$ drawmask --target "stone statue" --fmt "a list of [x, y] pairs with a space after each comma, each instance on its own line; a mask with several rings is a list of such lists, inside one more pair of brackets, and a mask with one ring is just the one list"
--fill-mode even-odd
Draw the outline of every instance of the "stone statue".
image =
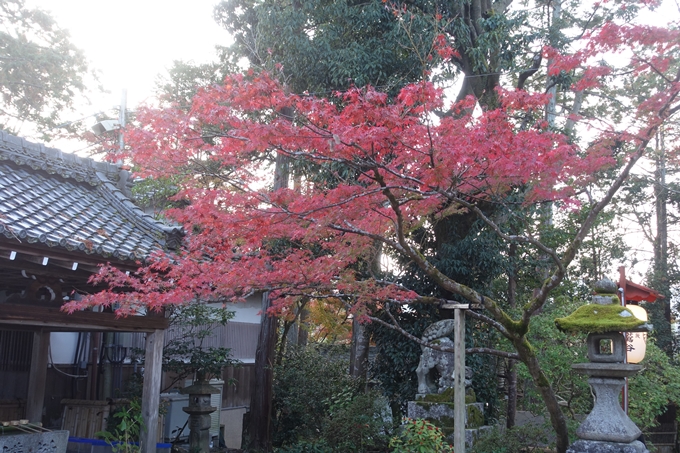
[[[450, 352], [444, 352], [427, 347], [421, 346], [422, 351], [419, 364], [416, 370], [418, 381], [418, 394], [421, 395], [441, 393], [447, 389], [453, 387], [454, 381], [454, 353]], [[454, 343], [449, 337], [454, 330], [454, 319], [445, 319], [436, 322], [427, 327], [423, 333], [422, 340], [432, 344], [453, 349]], [[465, 375], [465, 384], [467, 388], [471, 385], [471, 369], [466, 366]]]

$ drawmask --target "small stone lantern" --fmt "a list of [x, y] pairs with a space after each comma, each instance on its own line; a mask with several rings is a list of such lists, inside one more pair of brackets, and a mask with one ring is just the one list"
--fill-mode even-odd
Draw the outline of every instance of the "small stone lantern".
[[183, 411], [189, 414], [189, 441], [190, 451], [205, 453], [209, 453], [210, 449], [210, 431], [211, 419], [210, 414], [218, 409], [211, 405], [211, 395], [220, 393], [218, 389], [210, 385], [203, 373], [197, 373], [197, 380], [193, 385], [184, 388], [180, 390], [181, 394], [189, 394], [189, 406], [181, 408]]
[[646, 322], [635, 317], [631, 311], [621, 305], [616, 292], [618, 287], [611, 281], [606, 279], [596, 283], [594, 288], [596, 293], [591, 303], [580, 307], [568, 317], [555, 319], [556, 326], [563, 331], [588, 333], [587, 342], [589, 362], [571, 365], [574, 370], [589, 376], [588, 382], [592, 388], [595, 395], [594, 408], [575, 432], [579, 439], [568, 448], [567, 453], [648, 453], [646, 446], [637, 440], [642, 432], [621, 408], [619, 397], [626, 377], [634, 375], [643, 368], [639, 365], [625, 363], [626, 351], [626, 340], [624, 332], [647, 332], [652, 329]]

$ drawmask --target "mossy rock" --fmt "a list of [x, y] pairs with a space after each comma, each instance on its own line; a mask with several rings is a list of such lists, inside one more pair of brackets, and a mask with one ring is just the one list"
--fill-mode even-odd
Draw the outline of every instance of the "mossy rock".
[[480, 408], [475, 405], [469, 405], [466, 407], [467, 411], [467, 419], [466, 428], [473, 429], [471, 428], [476, 428], [480, 427], [484, 425], [484, 416]]
[[556, 326], [562, 331], [571, 332], [601, 333], [611, 331], [627, 331], [645, 324], [645, 322], [635, 317], [631, 311], [626, 308], [619, 305], [612, 305], [588, 304], [580, 307], [569, 316], [555, 319]]
[[447, 428], [450, 428], [454, 426], [454, 417], [442, 416], [443, 417], [435, 418], [429, 418], [426, 420], [443, 430]]
[[423, 408], [426, 410], [430, 410], [430, 408], [437, 405], [441, 405], [449, 407], [450, 407], [452, 411], [454, 407], [454, 403], [449, 401], [445, 401], [437, 402], [427, 401], [424, 399], [420, 399], [415, 402], [418, 406]]
[[[478, 428], [484, 425], [484, 416], [480, 408], [471, 404], [466, 406], [466, 429], [473, 429]], [[454, 426], [454, 417], [442, 416], [438, 418], [426, 418], [429, 422], [443, 430]]]
[[440, 427], [441, 430], [444, 437], [447, 438], [450, 436], [453, 436], [455, 429], [452, 424], [451, 426]]
[[[420, 401], [428, 403], [454, 403], [455, 393], [455, 389], [451, 387], [445, 390], [441, 393], [437, 394], [428, 394], [423, 397]], [[472, 388], [467, 388], [465, 394], [465, 404], [470, 404], [476, 402], [476, 394]]]

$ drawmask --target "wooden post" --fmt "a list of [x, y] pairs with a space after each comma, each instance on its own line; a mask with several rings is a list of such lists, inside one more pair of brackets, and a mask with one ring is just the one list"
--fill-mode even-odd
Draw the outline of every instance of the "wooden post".
[[140, 438], [141, 453], [156, 453], [156, 446], [158, 437], [158, 433], [161, 378], [162, 370], [162, 355], [164, 343], [164, 330], [155, 330], [146, 334], [145, 363], [142, 402], [142, 415], [145, 427], [142, 431]]
[[456, 306], [454, 310], [455, 328], [454, 347], [455, 351], [454, 388], [455, 393], [454, 398], [454, 451], [457, 453], [465, 453], [465, 434], [466, 416], [465, 391], [465, 311], [469, 306], [466, 304], [461, 304]]
[[49, 348], [50, 344], [50, 332], [40, 330], [34, 333], [29, 377], [27, 401], [26, 406], [26, 417], [30, 423], [41, 423], [44, 403], [45, 390]]

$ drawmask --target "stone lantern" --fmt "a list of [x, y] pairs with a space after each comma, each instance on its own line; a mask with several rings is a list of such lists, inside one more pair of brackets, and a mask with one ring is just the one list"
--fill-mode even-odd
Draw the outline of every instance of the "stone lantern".
[[594, 408], [575, 432], [579, 439], [568, 448], [567, 453], [648, 453], [646, 446], [637, 440], [642, 432], [621, 408], [619, 397], [626, 378], [635, 374], [643, 368], [639, 365], [626, 363], [626, 343], [625, 332], [647, 332], [652, 329], [646, 322], [635, 317], [631, 311], [619, 304], [616, 284], [606, 279], [596, 283], [592, 303], [580, 307], [568, 317], [556, 319], [556, 324], [561, 330], [573, 332], [587, 332], [588, 363], [573, 364], [572, 369], [589, 377], [588, 382], [593, 390], [595, 397]]
[[221, 392], [216, 388], [211, 386], [202, 373], [197, 373], [197, 380], [193, 385], [184, 388], [180, 390], [181, 394], [189, 394], [189, 406], [181, 408], [183, 411], [189, 414], [189, 441], [190, 451], [205, 453], [209, 453], [210, 449], [210, 431], [211, 419], [210, 414], [218, 409], [211, 405], [211, 395]]

